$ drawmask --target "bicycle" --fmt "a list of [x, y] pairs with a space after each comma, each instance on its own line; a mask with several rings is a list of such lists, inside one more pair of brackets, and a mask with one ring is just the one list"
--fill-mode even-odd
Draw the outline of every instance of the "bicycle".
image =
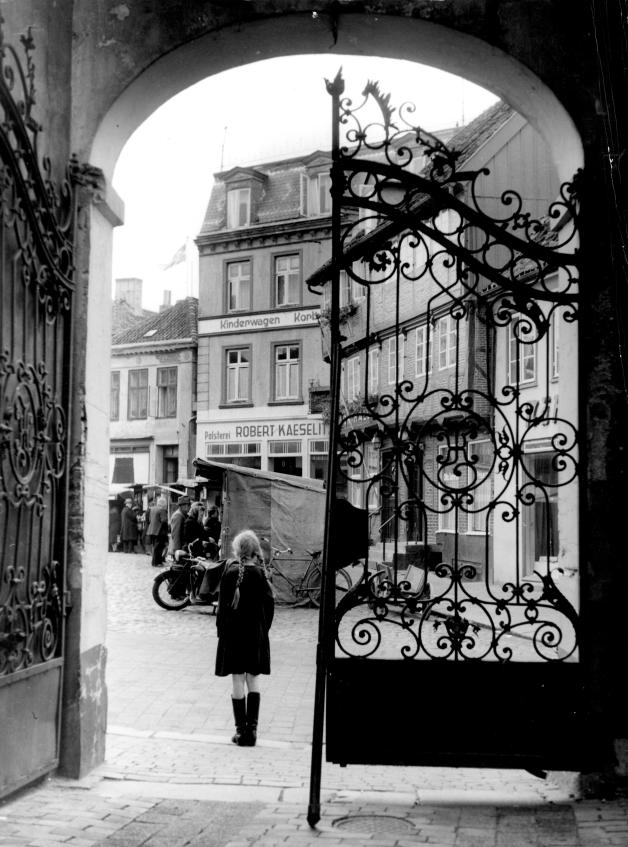
[[[296, 600], [302, 599], [316, 607], [320, 607], [322, 574], [322, 551], [304, 550], [310, 558], [304, 573], [296, 579], [286, 574], [277, 563], [281, 556], [292, 555], [293, 551], [289, 548], [281, 549], [273, 546], [267, 538], [260, 539], [270, 547], [271, 557], [265, 565], [268, 577], [272, 584], [274, 577], [279, 577], [287, 584]], [[352, 586], [352, 580], [350, 574], [342, 568], [335, 571], [335, 577], [336, 603]]]

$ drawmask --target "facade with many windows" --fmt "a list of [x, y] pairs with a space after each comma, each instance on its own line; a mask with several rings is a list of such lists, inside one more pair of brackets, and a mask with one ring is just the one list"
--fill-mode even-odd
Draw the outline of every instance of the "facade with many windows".
[[319, 329], [320, 297], [308, 291], [303, 280], [330, 255], [330, 155], [317, 151], [308, 156], [283, 160], [250, 168], [239, 167], [215, 175], [204, 223], [196, 241], [199, 251], [198, 400], [197, 455], [203, 458], [307, 477], [324, 478], [328, 449], [327, 427], [312, 401], [317, 389], [328, 385], [327, 365], [323, 362]]
[[110, 489], [116, 491], [134, 484], [171, 484], [193, 477], [193, 462], [196, 439], [194, 417], [196, 372], [197, 322], [197, 300], [191, 297], [114, 333], [112, 340], [110, 399], [110, 456], [109, 479]]
[[[397, 537], [399, 544], [426, 544], [441, 552], [444, 561], [451, 561], [455, 544], [460, 560], [473, 565], [480, 574], [488, 566], [496, 580], [513, 544], [512, 525], [496, 520], [487, 506], [494, 494], [493, 446], [481, 426], [460, 445], [454, 434], [443, 437], [441, 397], [462, 387], [474, 395], [474, 408], [479, 418], [493, 414], [481, 395], [497, 394], [514, 385], [531, 408], [550, 409], [550, 418], [529, 434], [526, 457], [531, 477], [546, 481], [547, 499], [530, 494], [532, 502], [522, 508], [519, 557], [527, 574], [534, 571], [536, 563], [563, 543], [558, 530], [568, 525], [574, 504], [559, 499], [556, 463], [552, 461], [553, 416], [557, 415], [559, 379], [559, 341], [575, 354], [575, 331], [553, 310], [547, 344], [526, 343], [530, 329], [521, 321], [504, 322], [504, 327], [488, 327], [480, 302], [464, 312], [453, 307], [458, 288], [457, 269], [444, 248], [426, 236], [420, 238], [377, 222], [357, 233], [356, 246], [347, 248], [353, 273], [340, 272], [340, 309], [344, 339], [341, 409], [346, 430], [365, 428], [365, 438], [360, 440], [363, 460], [344, 467], [341, 475], [347, 480], [347, 496], [353, 505], [372, 511], [372, 537], [385, 545]], [[502, 191], [513, 188], [521, 194], [525, 210], [542, 217], [558, 193], [558, 184], [547, 146], [523, 118], [499, 102], [446, 142], [460, 151], [465, 170], [490, 169], [477, 189], [489, 211], [499, 208]], [[400, 401], [400, 416], [414, 433], [417, 449], [401, 474], [393, 459], [393, 449], [384, 432], [375, 432], [369, 408], [385, 416], [386, 404], [405, 380], [411, 381], [415, 395], [425, 392], [420, 403]], [[468, 487], [467, 468], [474, 468], [473, 503], [465, 510], [452, 508], [442, 490]], [[437, 227], [444, 234], [455, 232], [458, 224], [454, 210], [444, 210], [438, 214]], [[376, 258], [389, 249], [398, 254], [403, 273], [398, 276]], [[309, 279], [312, 284], [324, 284], [331, 272], [329, 263]], [[561, 384], [561, 404], [576, 402], [566, 398], [571, 387]], [[402, 520], [393, 517], [407, 498]], [[478, 283], [485, 295], [492, 285], [486, 280]], [[416, 492], [424, 507], [415, 506], [410, 491]], [[324, 303], [330, 300], [330, 282], [325, 283]], [[472, 249], [475, 233], [471, 230], [466, 234]], [[533, 170], [525, 167], [530, 158], [537, 164]]]

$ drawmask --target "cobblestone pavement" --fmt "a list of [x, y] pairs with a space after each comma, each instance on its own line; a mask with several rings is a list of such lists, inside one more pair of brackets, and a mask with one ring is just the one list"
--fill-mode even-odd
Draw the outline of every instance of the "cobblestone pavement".
[[314, 830], [307, 823], [311, 724], [317, 615], [310, 609], [279, 609], [272, 630], [273, 673], [263, 684], [259, 742], [256, 748], [237, 748], [229, 742], [232, 726], [228, 680], [214, 678], [215, 620], [205, 607], [192, 607], [180, 612], [166, 612], [155, 605], [149, 592], [154, 574], [147, 556], [112, 554], [108, 556], [108, 659], [109, 723], [106, 764], [79, 782], [53, 778], [0, 806], [0, 845], [14, 847], [91, 846], [135, 847], [276, 847], [287, 844], [305, 847], [322, 841], [329, 847], [344, 845], [462, 847], [628, 847], [628, 803], [623, 802], [576, 801], [568, 789], [515, 770], [336, 766], [323, 764], [321, 820]]

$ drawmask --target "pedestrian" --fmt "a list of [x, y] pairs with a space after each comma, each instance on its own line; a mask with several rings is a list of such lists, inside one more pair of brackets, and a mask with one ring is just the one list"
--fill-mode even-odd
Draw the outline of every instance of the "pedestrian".
[[109, 508], [109, 552], [116, 552], [119, 548], [120, 543], [121, 521], [120, 511], [116, 504], [112, 502]]
[[205, 540], [205, 534], [203, 528], [204, 506], [199, 500], [191, 504], [190, 509], [183, 522], [183, 545], [188, 545], [200, 540], [201, 542]]
[[204, 526], [208, 539], [211, 539], [218, 544], [220, 543], [221, 527], [221, 523], [219, 519], [219, 513], [217, 508], [214, 506], [209, 509], [208, 514], [204, 522]]
[[170, 555], [174, 557], [175, 551], [183, 549], [183, 524], [191, 505], [191, 499], [186, 495], [182, 495], [177, 502], [178, 507], [173, 514], [170, 521], [171, 531], [170, 541], [168, 551]]
[[133, 503], [131, 499], [126, 499], [125, 504], [121, 514], [121, 535], [123, 550], [126, 553], [133, 553], [137, 539], [137, 526], [136, 513], [133, 509]]
[[150, 511], [149, 528], [149, 533], [152, 545], [152, 552], [151, 563], [153, 567], [158, 567], [162, 565], [166, 548], [168, 544], [168, 521], [167, 500], [164, 496], [160, 496]]
[[239, 746], [254, 746], [256, 742], [260, 700], [259, 674], [270, 674], [270, 652], [269, 633], [274, 613], [273, 593], [265, 571], [259, 539], [252, 530], [244, 530], [233, 539], [233, 553], [235, 558], [227, 562], [220, 584], [216, 621], [218, 638], [215, 675], [232, 677], [232, 705], [236, 731], [231, 741]]

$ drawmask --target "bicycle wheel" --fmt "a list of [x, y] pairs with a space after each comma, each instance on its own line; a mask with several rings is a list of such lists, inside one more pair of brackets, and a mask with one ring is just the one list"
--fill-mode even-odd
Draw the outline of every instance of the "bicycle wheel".
[[337, 607], [340, 601], [352, 586], [352, 580], [350, 575], [343, 567], [342, 569], [337, 570], [335, 576], [335, 606]]
[[318, 562], [315, 564], [311, 564], [308, 568], [309, 574], [303, 590], [304, 590], [312, 604], [316, 607], [320, 607], [321, 589], [321, 579], [322, 575], [320, 565]]

